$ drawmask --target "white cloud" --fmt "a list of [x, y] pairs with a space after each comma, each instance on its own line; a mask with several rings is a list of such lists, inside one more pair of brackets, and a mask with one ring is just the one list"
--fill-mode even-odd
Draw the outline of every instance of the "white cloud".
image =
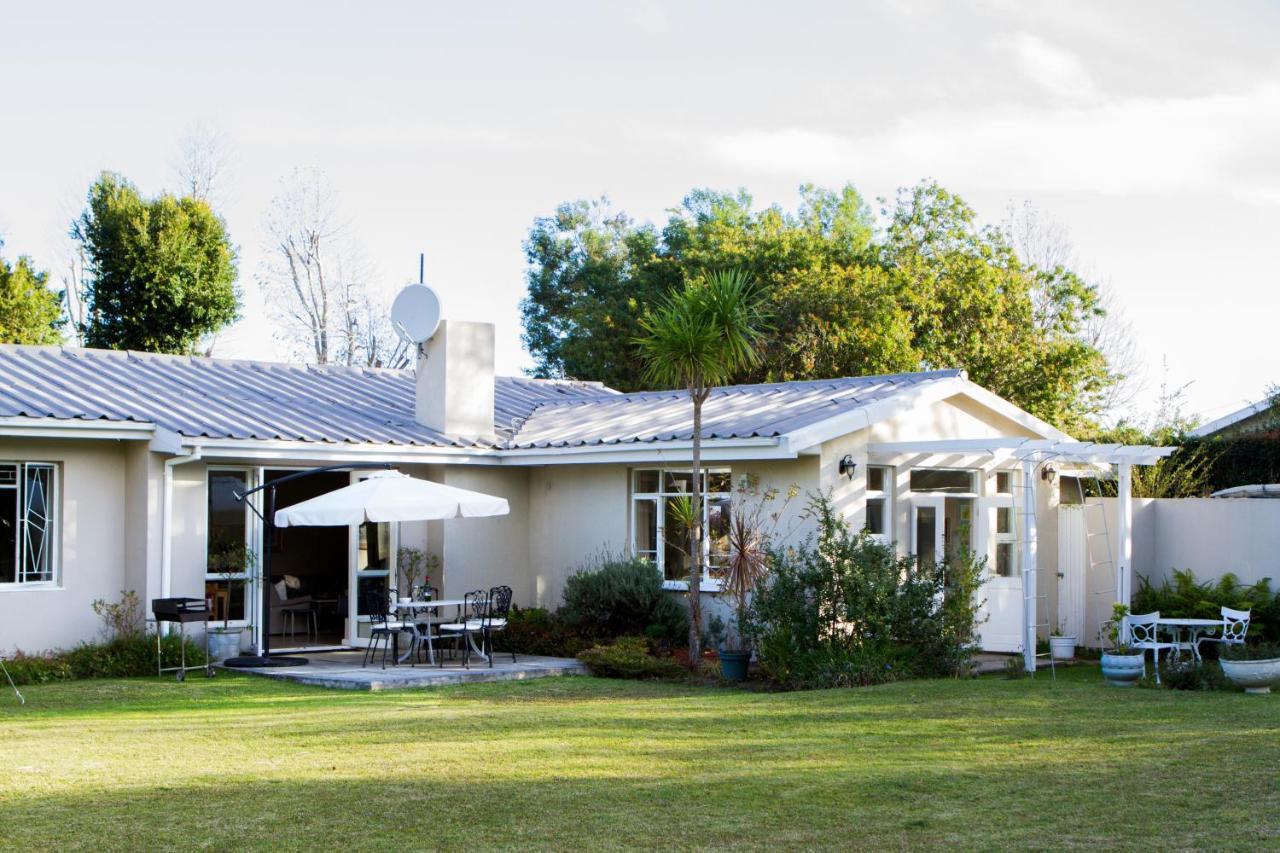
[[1098, 90], [1085, 64], [1072, 52], [1052, 44], [1032, 33], [1020, 32], [1000, 37], [994, 42], [996, 49], [1011, 51], [1023, 74], [1046, 91], [1065, 99], [1079, 101], [1093, 100], [1098, 96]]
[[1252, 203], [1274, 203], [1280, 196], [1280, 174], [1251, 162], [1254, 151], [1280, 148], [1280, 87], [1269, 86], [1242, 93], [1171, 99], [1133, 98], [1071, 108], [1009, 109], [987, 112], [925, 111], [904, 117], [891, 127], [858, 135], [845, 135], [809, 128], [754, 129], [711, 137], [707, 142], [712, 156], [733, 167], [757, 172], [828, 181], [877, 181], [902, 184], [928, 175], [973, 186], [1016, 191], [1081, 191], [1113, 195], [1130, 193], [1167, 194], [1187, 192], [1223, 194]]

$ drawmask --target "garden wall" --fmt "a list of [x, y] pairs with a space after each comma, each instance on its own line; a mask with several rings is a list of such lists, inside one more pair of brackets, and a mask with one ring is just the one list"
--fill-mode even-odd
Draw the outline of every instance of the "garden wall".
[[[1265, 577], [1280, 581], [1280, 500], [1191, 498], [1187, 499], [1143, 499], [1134, 501], [1134, 540], [1133, 567], [1136, 574], [1146, 576], [1153, 584], [1170, 577], [1174, 569], [1191, 569], [1199, 580], [1215, 579], [1227, 572], [1234, 572], [1243, 584], [1251, 584]], [[1106, 499], [1108, 521], [1114, 531], [1115, 499]]]

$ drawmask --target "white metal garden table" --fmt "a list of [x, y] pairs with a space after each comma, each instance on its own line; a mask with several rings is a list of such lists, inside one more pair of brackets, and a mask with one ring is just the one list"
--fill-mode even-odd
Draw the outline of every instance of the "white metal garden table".
[[1213, 629], [1221, 630], [1225, 624], [1222, 619], [1162, 617], [1157, 622], [1158, 628], [1169, 628], [1173, 636], [1173, 641], [1179, 653], [1184, 650], [1190, 650], [1195, 658], [1199, 661], [1199, 653], [1197, 643], [1201, 634], [1209, 633]]

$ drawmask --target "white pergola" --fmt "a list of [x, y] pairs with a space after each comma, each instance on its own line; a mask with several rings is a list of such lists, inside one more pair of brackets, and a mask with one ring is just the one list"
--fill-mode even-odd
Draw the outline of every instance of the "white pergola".
[[1115, 597], [1117, 601], [1128, 605], [1131, 597], [1130, 567], [1132, 558], [1132, 514], [1131, 473], [1133, 465], [1151, 465], [1175, 452], [1176, 448], [1144, 445], [1130, 445], [1008, 437], [993, 438], [909, 441], [871, 443], [868, 448], [869, 455], [976, 455], [989, 457], [996, 462], [1017, 461], [1021, 465], [1024, 492], [1021, 508], [1021, 575], [1023, 586], [1022, 629], [1024, 663], [1027, 671], [1035, 672], [1037, 631], [1036, 612], [1037, 593], [1036, 468], [1048, 462], [1090, 466], [1096, 469], [1114, 469], [1117, 481], [1118, 510], [1114, 546]]

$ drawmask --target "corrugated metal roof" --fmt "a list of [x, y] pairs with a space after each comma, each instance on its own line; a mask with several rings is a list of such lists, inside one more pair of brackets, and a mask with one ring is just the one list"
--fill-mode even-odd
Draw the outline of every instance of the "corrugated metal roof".
[[507, 377], [495, 379], [495, 430], [500, 441], [444, 435], [414, 422], [414, 375], [411, 371], [286, 364], [72, 348], [0, 345], [0, 415], [65, 419], [148, 422], [189, 437], [467, 447], [498, 447], [538, 405], [587, 396], [594, 398], [612, 393], [595, 383], [563, 382]]
[[[273, 363], [71, 348], [0, 345], [0, 416], [152, 423], [187, 437], [474, 448], [540, 448], [689, 440], [692, 435], [691, 407], [686, 391], [620, 394], [596, 383], [504, 377], [495, 379], [495, 440], [442, 434], [414, 422], [414, 371]], [[774, 437], [868, 405], [923, 383], [960, 376], [958, 370], [715, 388], [703, 409], [703, 438]]]
[[[707, 439], [775, 437], [860, 408], [928, 382], [960, 377], [961, 370], [927, 372], [715, 388], [703, 407], [702, 438]], [[591, 397], [539, 406], [525, 422], [510, 445], [516, 448], [581, 446], [692, 439], [691, 408], [687, 391], [668, 391]]]

